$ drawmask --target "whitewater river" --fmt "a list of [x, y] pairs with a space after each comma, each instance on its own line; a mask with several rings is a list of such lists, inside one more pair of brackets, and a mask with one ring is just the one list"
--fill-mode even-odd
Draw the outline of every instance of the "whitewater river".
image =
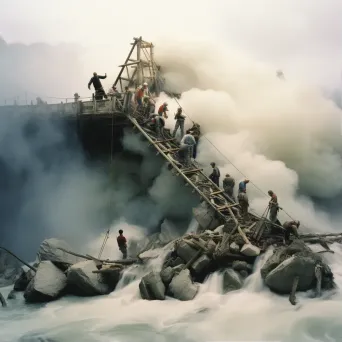
[[[242, 290], [223, 295], [221, 291], [221, 277], [218, 273], [213, 275], [200, 287], [200, 291], [194, 301], [182, 302], [171, 299], [164, 301], [145, 301], [140, 299], [138, 289], [139, 279], [127, 284], [132, 275], [142, 276], [133, 268], [126, 272], [116, 291], [107, 296], [88, 298], [65, 297], [60, 300], [42, 305], [25, 305], [22, 296], [18, 296], [16, 300], [10, 301], [8, 308], [0, 308], [0, 342], [30, 342], [47, 341], [90, 342], [94, 341], [113, 342], [132, 342], [139, 341], [154, 342], [183, 341], [187, 342], [226, 341], [342, 341], [342, 297], [339, 289], [333, 294], [326, 294], [320, 299], [309, 299], [307, 294], [298, 295], [299, 304], [295, 307], [290, 304], [287, 297], [276, 296], [263, 287], [259, 274], [264, 258], [257, 263], [255, 272], [250, 276]], [[334, 273], [337, 286], [342, 287], [342, 251], [339, 246], [333, 246], [335, 254], [326, 255]], [[149, 268], [158, 268], [161, 260], [154, 260]], [[6, 297], [11, 287], [0, 289]]]

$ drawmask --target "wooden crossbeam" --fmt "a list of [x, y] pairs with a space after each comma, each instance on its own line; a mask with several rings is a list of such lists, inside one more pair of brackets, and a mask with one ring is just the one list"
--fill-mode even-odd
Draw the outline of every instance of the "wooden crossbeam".
[[234, 207], [240, 205], [237, 203], [234, 204], [221, 206], [222, 207], [217, 207], [217, 210], [221, 211], [222, 210]]
[[213, 196], [224, 192], [224, 190], [220, 190], [210, 193], [210, 196]]
[[173, 148], [171, 149], [163, 150], [164, 153], [166, 153], [174, 151], [177, 151], [181, 148]]
[[141, 62], [139, 61], [133, 61], [135, 62], [124, 63], [126, 64], [119, 65], [119, 67], [124, 67], [138, 64]]
[[184, 171], [183, 170], [183, 174], [195, 172], [203, 170], [198, 168], [197, 168], [195, 169]]

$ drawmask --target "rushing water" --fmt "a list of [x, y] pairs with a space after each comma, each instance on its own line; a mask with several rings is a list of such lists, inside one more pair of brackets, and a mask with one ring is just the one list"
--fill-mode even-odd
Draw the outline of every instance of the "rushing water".
[[[342, 297], [340, 291], [325, 294], [319, 299], [311, 299], [306, 293], [297, 295], [299, 303], [296, 307], [290, 305], [287, 297], [276, 296], [263, 286], [259, 273], [265, 257], [260, 258], [256, 265], [255, 271], [246, 281], [243, 290], [222, 294], [221, 288], [221, 274], [214, 274], [201, 286], [198, 295], [193, 301], [183, 302], [172, 299], [161, 301], [145, 301], [139, 298], [138, 286], [140, 277], [149, 270], [160, 268], [162, 256], [158, 259], [153, 259], [144, 271], [134, 266], [127, 270], [116, 291], [107, 296], [88, 298], [65, 297], [57, 301], [42, 305], [25, 305], [21, 295], [9, 303], [9, 307], [0, 309], [0, 342], [64, 341], [73, 342], [79, 341], [128, 342], [142, 341], [151, 342], [183, 341], [187, 342], [224, 341], [342, 341]], [[339, 245], [332, 246], [336, 254], [325, 255], [334, 272], [337, 285], [342, 287], [342, 250]], [[12, 287], [2, 288], [2, 292], [6, 297]]]

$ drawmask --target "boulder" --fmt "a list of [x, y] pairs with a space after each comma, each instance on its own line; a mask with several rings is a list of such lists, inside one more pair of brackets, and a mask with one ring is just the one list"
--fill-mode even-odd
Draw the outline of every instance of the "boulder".
[[67, 273], [67, 277], [68, 285], [73, 289], [72, 291], [75, 295], [84, 296], [104, 295], [109, 293], [113, 290], [113, 286], [109, 284], [104, 274], [93, 273], [93, 271], [97, 270], [96, 263], [92, 260], [87, 260], [75, 264], [68, 269]]
[[71, 251], [72, 249], [65, 241], [58, 239], [54, 238], [50, 238], [43, 241], [39, 249], [38, 253], [38, 257], [42, 262], [47, 260], [52, 262], [59, 267], [65, 271], [69, 266], [77, 263], [84, 260], [83, 258], [80, 258], [67, 253], [59, 249], [60, 248]]
[[7, 297], [8, 300], [12, 300], [16, 299], [16, 291], [15, 290], [11, 290]]
[[253, 267], [251, 265], [244, 261], [234, 261], [232, 265], [233, 270], [238, 271], [236, 272], [245, 271], [249, 274], [251, 274], [253, 271]]
[[194, 248], [188, 245], [185, 241], [181, 240], [178, 244], [176, 248], [176, 252], [179, 257], [186, 262], [190, 261], [197, 253], [198, 251]]
[[[32, 269], [26, 268], [27, 269], [26, 271], [24, 267], [22, 267], [22, 271], [21, 274], [17, 280], [15, 281], [13, 289], [16, 291], [25, 291], [26, 288], [35, 275], [35, 273]], [[36, 268], [38, 266], [37, 264]]]
[[232, 253], [237, 254], [241, 251], [240, 250], [239, 244], [238, 246], [236, 242], [232, 242], [229, 247], [229, 248], [231, 252]]
[[172, 259], [171, 266], [174, 267], [181, 265], [184, 265], [184, 260], [179, 257], [176, 257], [173, 261]]
[[294, 255], [284, 261], [269, 273], [266, 277], [265, 282], [268, 287], [273, 291], [282, 294], [290, 294], [295, 276], [299, 276], [299, 280], [297, 290], [300, 291], [306, 291], [310, 289], [314, 286], [316, 280], [315, 275], [315, 270], [316, 262], [313, 258], [309, 257], [297, 256]]
[[223, 289], [224, 293], [240, 289], [243, 285], [243, 283], [238, 273], [236, 272], [232, 269], [225, 269], [223, 273]]
[[262, 267], [260, 271], [261, 272], [261, 276], [264, 280], [266, 278], [267, 274], [277, 267], [280, 263], [286, 259], [286, 247], [279, 247], [273, 251], [273, 254], [267, 259], [265, 263]]
[[180, 264], [182, 265], [178, 265], [174, 267], [173, 268], [174, 274], [179, 274], [184, 268], [184, 264]]
[[241, 248], [240, 252], [241, 254], [252, 257], [256, 257], [256, 256], [260, 255], [260, 249], [257, 247], [251, 244], [246, 244]]
[[66, 286], [67, 282], [65, 274], [50, 261], [43, 261], [38, 265], [37, 271], [35, 275], [28, 285], [24, 293], [24, 297], [26, 301], [32, 303], [45, 302], [53, 300], [59, 297]]
[[156, 272], [150, 272], [150, 273], [144, 276], [141, 280], [139, 284], [139, 288], [142, 299], [151, 300], [164, 300], [165, 298], [165, 286], [162, 280], [160, 273]]
[[219, 221], [216, 217], [216, 213], [212, 208], [208, 206], [206, 202], [202, 202], [198, 207], [193, 209], [193, 215], [194, 217], [197, 221], [202, 229], [203, 230], [210, 230], [214, 229], [219, 226], [220, 222]]
[[192, 300], [196, 295], [198, 291], [198, 285], [194, 284], [191, 279], [189, 270], [188, 269], [184, 269], [178, 274], [174, 276], [169, 286], [170, 293], [171, 293], [173, 297], [179, 300], [184, 301]]
[[172, 267], [168, 266], [160, 272], [160, 276], [162, 280], [165, 285], [169, 285], [174, 275], [174, 271]]
[[192, 264], [191, 269], [198, 275], [205, 271], [207, 269], [211, 262], [211, 259], [206, 255], [202, 255]]

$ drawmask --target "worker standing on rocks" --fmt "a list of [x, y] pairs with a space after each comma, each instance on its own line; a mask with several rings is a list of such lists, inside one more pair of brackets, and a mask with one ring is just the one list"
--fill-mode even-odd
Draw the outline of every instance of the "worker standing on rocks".
[[183, 108], [179, 107], [176, 113], [174, 119], [175, 117], [176, 122], [175, 127], [173, 133], [173, 137], [175, 137], [177, 132], [178, 128], [180, 128], [181, 134], [181, 139], [183, 138], [184, 134], [184, 125], [185, 117], [186, 116], [182, 115], [182, 109]]
[[272, 190], [269, 190], [268, 193], [271, 198], [270, 202], [269, 203], [269, 218], [271, 222], [275, 223], [277, 220], [277, 216], [279, 209], [278, 201], [277, 196]]
[[241, 213], [244, 220], [248, 220], [248, 212], [249, 202], [246, 190], [246, 186], [249, 182], [249, 180], [247, 178], [239, 183], [239, 187], [238, 198], [239, 204], [241, 208], [242, 213]]
[[223, 181], [223, 188], [226, 194], [234, 201], [235, 201], [234, 196], [234, 192], [235, 182], [234, 178], [229, 175], [231, 174], [226, 174], [226, 175]]
[[186, 132], [180, 143], [180, 148], [179, 152], [183, 154], [184, 163], [186, 167], [189, 167], [191, 163], [191, 158], [193, 154], [193, 147], [196, 143], [195, 139], [188, 129]]
[[123, 259], [126, 259], [127, 257], [127, 241], [123, 234], [123, 230], [120, 229], [119, 232], [119, 236], [117, 237], [117, 241], [119, 249], [122, 253], [123, 257]]
[[169, 118], [168, 117], [166, 112], [168, 111], [168, 104], [169, 103], [165, 102], [159, 107], [158, 114], [160, 116], [164, 116], [165, 119]]
[[220, 171], [219, 169], [214, 162], [211, 162], [210, 165], [212, 166], [213, 170], [211, 174], [210, 173], [209, 177], [213, 183], [217, 185], [219, 188]]
[[290, 241], [290, 237], [292, 233], [297, 239], [299, 237], [298, 230], [300, 225], [300, 221], [287, 221], [283, 224], [283, 228], [285, 229], [285, 234], [284, 239], [286, 244]]
[[105, 76], [100, 76], [95, 72], [94, 71], [93, 75], [88, 84], [88, 88], [90, 91], [90, 87], [93, 83], [93, 85], [95, 89], [95, 95], [96, 99], [100, 99], [101, 100], [104, 96], [107, 100], [107, 96], [102, 86], [100, 79], [104, 79], [108, 76], [107, 75], [106, 73]]

